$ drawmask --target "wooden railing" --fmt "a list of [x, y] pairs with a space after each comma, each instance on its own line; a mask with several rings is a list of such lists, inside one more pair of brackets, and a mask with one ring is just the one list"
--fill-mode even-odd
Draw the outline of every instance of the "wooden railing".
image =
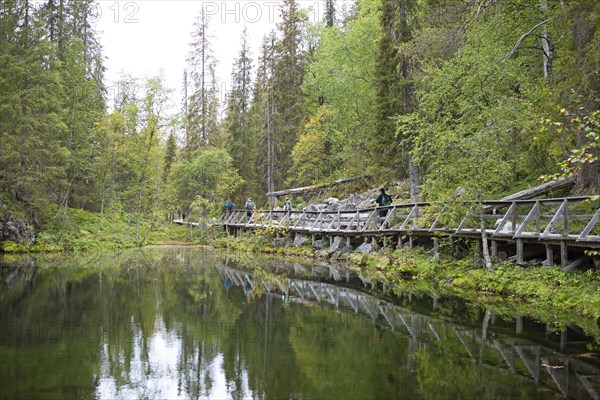
[[[592, 214], [583, 214], [578, 209], [596, 209], [598, 201], [590, 197], [572, 197], [555, 199], [498, 201], [449, 203], [413, 203], [355, 210], [333, 211], [310, 211], [256, 210], [248, 217], [246, 210], [234, 210], [221, 216], [219, 223], [228, 227], [252, 229], [274, 226], [284, 226], [295, 232], [352, 235], [395, 234], [427, 235], [440, 234], [464, 236], [480, 236], [482, 219], [487, 235], [492, 238], [507, 239], [535, 239], [546, 242], [565, 241], [584, 244], [593, 247], [600, 247], [600, 207]], [[593, 207], [588, 206], [591, 201]]]

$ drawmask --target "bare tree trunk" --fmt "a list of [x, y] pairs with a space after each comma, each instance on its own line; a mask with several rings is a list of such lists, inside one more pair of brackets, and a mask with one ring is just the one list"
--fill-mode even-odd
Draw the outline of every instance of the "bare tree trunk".
[[[544, 79], [549, 79], [551, 75], [552, 65], [553, 56], [550, 44], [550, 36], [547, 29], [546, 25], [544, 25], [542, 30], [541, 37], [541, 42], [543, 53], [543, 73]], [[548, 4], [547, 0], [542, 0], [539, 5], [539, 9], [544, 15], [548, 9]]]
[[102, 182], [101, 197], [101, 208], [100, 212], [99, 223], [96, 235], [96, 237], [100, 234], [102, 226], [104, 214], [105, 196], [105, 187], [106, 175], [106, 171], [104, 171], [103, 174]]
[[139, 239], [139, 229], [141, 212], [142, 200], [142, 188], [144, 180], [145, 174], [143, 170], [139, 181], [138, 198], [136, 221], [135, 235], [136, 241]]
[[480, 214], [479, 216], [480, 226], [482, 245], [482, 250], [484, 262], [486, 269], [490, 272], [494, 271], [489, 249], [487, 234], [485, 226], [484, 215], [484, 211], [482, 205], [480, 201], [479, 209]]
[[409, 174], [410, 192], [412, 201], [416, 203], [420, 201], [419, 174], [418, 169], [413, 160], [412, 156], [409, 156], [408, 162], [409, 164]]

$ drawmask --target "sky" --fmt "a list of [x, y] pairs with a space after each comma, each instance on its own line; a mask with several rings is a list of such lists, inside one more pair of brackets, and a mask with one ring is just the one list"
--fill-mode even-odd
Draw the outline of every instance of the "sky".
[[[115, 83], [123, 72], [138, 78], [150, 77], [162, 74], [167, 87], [175, 89], [176, 102], [180, 104], [183, 77], [194, 21], [203, 7], [209, 18], [209, 32], [213, 35], [212, 44], [218, 62], [217, 69], [217, 79], [222, 99], [230, 86], [230, 79], [233, 63], [240, 49], [240, 37], [243, 27], [247, 27], [254, 67], [256, 67], [258, 51], [264, 35], [274, 28], [279, 20], [279, 0], [229, 0], [219, 1], [197, 0], [150, 0], [122, 1], [100, 0], [93, 18], [96, 28], [99, 32], [107, 69], [105, 76], [109, 100], [115, 96]], [[309, 19], [312, 23], [322, 18], [323, 0], [298, 0], [300, 7], [309, 9]]]

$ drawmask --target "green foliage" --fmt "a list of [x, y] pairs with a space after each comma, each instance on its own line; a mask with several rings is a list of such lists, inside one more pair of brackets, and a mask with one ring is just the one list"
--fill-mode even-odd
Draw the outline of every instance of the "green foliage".
[[328, 116], [327, 127], [331, 144], [331, 161], [338, 171], [334, 173], [344, 176], [361, 174], [373, 164], [369, 154], [369, 144], [377, 134], [377, 106], [375, 82], [376, 78], [375, 68], [377, 49], [373, 44], [377, 42], [382, 34], [379, 24], [380, 8], [380, 0], [363, 0], [358, 3], [356, 15], [342, 27], [329, 27], [322, 30], [313, 60], [307, 67], [307, 73], [303, 91], [306, 98], [305, 102], [306, 114], [312, 119], [324, 114]]
[[202, 203], [205, 211], [215, 214], [221, 214], [223, 199], [227, 198], [244, 182], [232, 165], [232, 157], [223, 149], [211, 147], [206, 147], [200, 151], [196, 157], [176, 165], [173, 171], [173, 184], [177, 191], [179, 207], [184, 210], [189, 209], [194, 200], [200, 198], [206, 201]]
[[305, 126], [304, 130], [294, 148], [291, 155], [294, 165], [292, 170], [295, 177], [294, 181], [298, 184], [313, 184], [317, 183], [324, 177], [330, 176], [333, 170], [331, 149], [332, 133], [328, 128], [328, 120], [331, 114], [326, 108], [320, 107], [308, 121]]

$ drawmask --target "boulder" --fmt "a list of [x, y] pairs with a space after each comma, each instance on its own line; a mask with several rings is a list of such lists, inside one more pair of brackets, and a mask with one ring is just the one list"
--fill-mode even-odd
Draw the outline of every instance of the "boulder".
[[342, 242], [344, 238], [341, 236], [335, 236], [332, 242], [328, 251], [329, 255], [330, 254], [334, 253], [340, 250], [343, 246]]
[[16, 243], [23, 243], [31, 245], [35, 242], [35, 231], [32, 224], [26, 219], [12, 216], [12, 215], [0, 217], [0, 241], [12, 241]]
[[303, 246], [307, 241], [309, 237], [307, 235], [299, 233], [297, 233], [294, 238], [294, 246], [297, 247]]
[[373, 247], [372, 243], [370, 243], [364, 242], [366, 243], [362, 243], [356, 250], [357, 252], [362, 253], [369, 253], [373, 251]]
[[329, 244], [329, 240], [327, 239], [318, 239], [320, 240], [315, 240], [312, 244], [313, 249], [317, 250], [321, 250], [326, 248]]

